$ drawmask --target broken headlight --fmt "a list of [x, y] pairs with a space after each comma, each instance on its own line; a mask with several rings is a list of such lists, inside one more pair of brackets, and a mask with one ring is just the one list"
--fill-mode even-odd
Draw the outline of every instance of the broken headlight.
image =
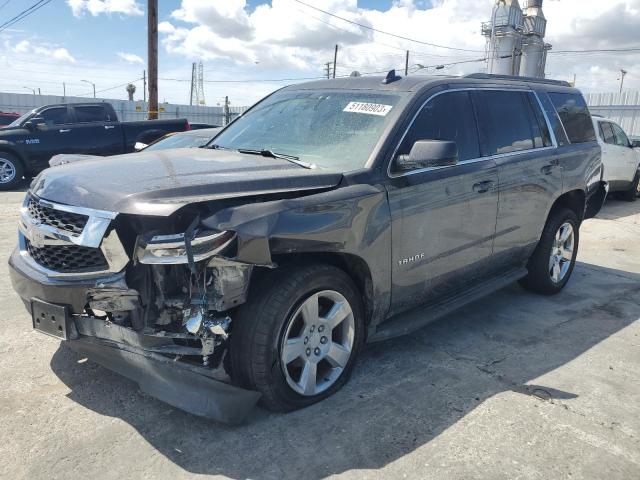
[[[139, 262], [145, 264], [185, 264], [189, 263], [185, 233], [169, 235], [157, 235], [149, 237], [139, 236], [136, 248], [136, 257]], [[231, 231], [206, 231], [198, 231], [190, 241], [192, 257], [195, 262], [209, 258], [225, 250], [235, 240], [235, 233]]]

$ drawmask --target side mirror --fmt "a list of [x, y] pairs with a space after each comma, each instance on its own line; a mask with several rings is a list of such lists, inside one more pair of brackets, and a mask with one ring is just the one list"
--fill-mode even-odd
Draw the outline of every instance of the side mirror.
[[419, 169], [448, 166], [456, 165], [458, 162], [458, 151], [456, 143], [452, 141], [432, 140], [419, 140], [415, 142], [408, 155], [401, 155], [396, 158], [396, 165], [397, 169], [404, 172]]
[[24, 127], [31, 131], [38, 130], [45, 130], [47, 127], [46, 123], [43, 118], [39, 117], [33, 117], [27, 121], [23, 124]]

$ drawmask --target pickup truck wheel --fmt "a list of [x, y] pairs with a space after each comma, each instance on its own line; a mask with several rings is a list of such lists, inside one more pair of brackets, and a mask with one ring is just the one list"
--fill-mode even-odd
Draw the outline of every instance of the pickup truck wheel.
[[623, 200], [630, 202], [634, 202], [637, 198], [640, 193], [640, 173], [637, 173], [631, 186], [629, 189], [621, 193], [620, 195]]
[[24, 173], [24, 168], [20, 160], [13, 155], [5, 152], [0, 152], [0, 190], [9, 190], [15, 188], [22, 180]]
[[568, 209], [559, 209], [551, 213], [546, 224], [539, 242], [528, 264], [528, 275], [520, 282], [525, 288], [542, 294], [551, 295], [560, 292], [569, 280], [574, 267], [579, 245], [579, 223], [576, 214]]
[[251, 286], [259, 292], [238, 310], [233, 322], [230, 350], [232, 377], [236, 383], [262, 393], [262, 404], [273, 411], [290, 411], [311, 405], [335, 393], [347, 380], [364, 340], [363, 311], [359, 293], [350, 278], [340, 269], [327, 265], [311, 265], [283, 269], [266, 276], [259, 286]]

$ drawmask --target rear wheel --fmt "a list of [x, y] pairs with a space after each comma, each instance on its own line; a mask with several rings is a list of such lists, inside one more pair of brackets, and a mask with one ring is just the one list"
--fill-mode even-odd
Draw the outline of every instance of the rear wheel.
[[528, 268], [528, 274], [520, 283], [526, 288], [535, 292], [549, 295], [558, 293], [567, 283], [573, 270], [578, 250], [579, 238], [579, 223], [576, 214], [568, 209], [559, 209], [552, 212], [543, 231], [540, 241], [529, 261]]
[[24, 173], [24, 168], [20, 160], [10, 153], [0, 151], [0, 190], [10, 190], [19, 185], [22, 180]]
[[290, 411], [310, 405], [335, 393], [347, 380], [364, 340], [364, 326], [360, 295], [350, 278], [340, 269], [327, 265], [312, 265], [290, 268], [270, 275], [261, 282], [259, 293], [238, 309], [233, 325], [230, 349], [232, 377], [237, 384], [262, 392], [262, 402], [267, 408], [277, 411]]
[[630, 202], [634, 202], [640, 194], [640, 173], [637, 173], [632, 184], [629, 189], [621, 193], [621, 198], [626, 201]]

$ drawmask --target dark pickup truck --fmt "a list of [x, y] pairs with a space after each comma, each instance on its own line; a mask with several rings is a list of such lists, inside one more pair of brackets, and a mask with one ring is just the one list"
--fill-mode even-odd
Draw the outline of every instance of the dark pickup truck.
[[186, 119], [174, 119], [124, 122], [120, 122], [111, 104], [102, 102], [88, 103], [60, 104], [40, 107], [18, 118], [5, 128], [0, 129], [0, 190], [11, 189], [19, 183], [24, 175], [34, 175], [49, 166], [48, 162], [53, 155], [65, 153], [107, 156], [133, 152], [136, 143], [148, 144], [168, 133], [187, 130], [191, 127]]
[[107, 162], [92, 159], [45, 170], [33, 182], [25, 198], [19, 222], [18, 246], [10, 258], [11, 282], [32, 315], [34, 329], [64, 340], [65, 346], [134, 380], [148, 393], [187, 411], [228, 422], [239, 422], [259, 398], [266, 407], [283, 412], [310, 405], [336, 392], [346, 381], [364, 344], [407, 334], [461, 306], [518, 280], [529, 290], [548, 295], [559, 293], [570, 279], [578, 250], [581, 223], [599, 212], [608, 190], [602, 179], [601, 153], [587, 106], [580, 92], [563, 82], [482, 75], [463, 77], [398, 77], [392, 72], [387, 76], [334, 79], [287, 87], [271, 94], [225, 128], [204, 148], [151, 151], [113, 157]]

